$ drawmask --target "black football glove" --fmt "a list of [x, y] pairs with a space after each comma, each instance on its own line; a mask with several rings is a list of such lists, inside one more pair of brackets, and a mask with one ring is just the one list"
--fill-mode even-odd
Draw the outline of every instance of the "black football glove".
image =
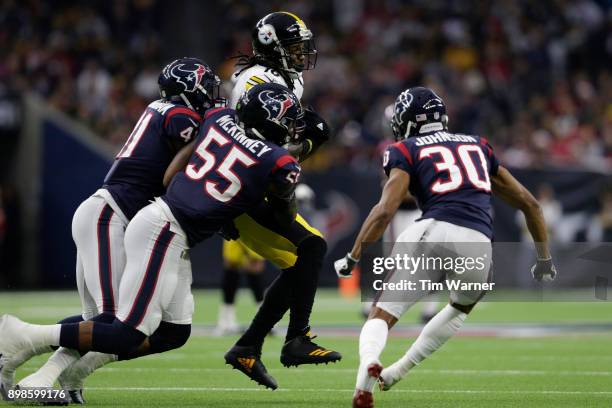
[[300, 129], [296, 135], [295, 139], [283, 146], [289, 153], [300, 161], [304, 161], [311, 155], [324, 143], [329, 140], [330, 130], [328, 125], [325, 120], [310, 107], [304, 109], [304, 116], [300, 125]]
[[237, 240], [240, 236], [239, 232], [235, 225], [233, 221], [231, 221], [227, 223], [218, 231], [218, 234], [222, 236], [225, 240], [229, 241], [233, 240]]
[[535, 265], [532, 266], [531, 271], [534, 280], [541, 282], [550, 282], [554, 280], [557, 274], [556, 268], [552, 261], [552, 258], [544, 259], [538, 259]]
[[315, 145], [319, 146], [328, 141], [330, 137], [330, 129], [325, 119], [313, 110], [308, 108], [304, 110], [304, 116], [305, 128], [304, 133], [305, 137], [312, 140]]

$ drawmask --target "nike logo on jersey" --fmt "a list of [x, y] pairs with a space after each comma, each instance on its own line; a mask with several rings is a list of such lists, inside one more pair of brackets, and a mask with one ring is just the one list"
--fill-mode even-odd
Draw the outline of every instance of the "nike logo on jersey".
[[247, 137], [242, 129], [238, 126], [230, 115], [224, 115], [215, 121], [221, 128], [227, 132], [227, 134], [247, 149], [258, 157], [260, 157], [264, 154], [272, 150], [273, 149], [269, 147], [262, 141]]

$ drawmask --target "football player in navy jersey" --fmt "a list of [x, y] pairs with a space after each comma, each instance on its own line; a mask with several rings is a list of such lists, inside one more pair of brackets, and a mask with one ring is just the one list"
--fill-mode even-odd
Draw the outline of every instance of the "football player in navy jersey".
[[[116, 157], [113, 165], [105, 178], [103, 186], [79, 206], [73, 218], [72, 231], [77, 250], [77, 265], [76, 269], [77, 285], [82, 305], [82, 315], [74, 316], [63, 321], [72, 323], [91, 319], [108, 323], [112, 322], [118, 309], [119, 286], [126, 260], [124, 236], [129, 220], [152, 199], [164, 193], [163, 178], [164, 172], [180, 148], [192, 141], [198, 133], [205, 112], [217, 103], [220, 81], [208, 65], [196, 58], [182, 58], [172, 62], [163, 68], [158, 80], [161, 98], [149, 104], [140, 117], [127, 141]], [[51, 387], [63, 369], [80, 357], [77, 351], [60, 348], [39, 371], [19, 382], [22, 387]], [[162, 345], [166, 342], [175, 343], [174, 337], [188, 338], [189, 326], [169, 319], [164, 322], [150, 339], [153, 350], [171, 348], [177, 345]], [[11, 388], [15, 369], [32, 356], [51, 350], [46, 345], [38, 349], [28, 349], [3, 364], [1, 388]], [[63, 387], [72, 390], [81, 390], [83, 378], [72, 378], [69, 372], [78, 370], [68, 370], [59, 380]], [[86, 366], [90, 360], [113, 359], [117, 356], [102, 356], [91, 354], [83, 358], [78, 364]], [[74, 398], [82, 398], [78, 391], [72, 394]]]
[[[185, 146], [168, 168], [169, 174], [181, 169], [171, 181], [166, 193], [139, 211], [129, 224], [125, 233], [126, 266], [120, 282], [117, 315], [111, 323], [95, 320], [44, 326], [27, 324], [7, 314], [0, 318], [0, 351], [9, 357], [23, 350], [45, 346], [60, 346], [84, 352], [94, 351], [132, 358], [180, 347], [189, 336], [194, 305], [191, 290], [191, 265], [188, 254], [189, 248], [213, 235], [233, 219], [248, 210], [259, 207], [258, 214], [282, 229], [295, 221], [297, 212], [294, 191], [301, 171], [297, 161], [282, 147], [301, 126], [303, 111], [297, 98], [286, 87], [276, 84], [264, 84], [253, 88], [243, 96], [236, 109], [219, 108], [208, 111], [193, 146]], [[171, 331], [173, 341], [159, 342], [155, 336], [165, 324], [179, 325], [185, 328], [184, 332]], [[242, 361], [229, 360], [243, 370], [255, 370], [262, 363], [258, 360]], [[276, 383], [268, 383], [274, 389]]]
[[[492, 192], [511, 205], [523, 212], [535, 244], [538, 260], [531, 270], [536, 281], [550, 281], [557, 275], [549, 251], [546, 225], [538, 202], [497, 160], [487, 140], [477, 136], [450, 133], [447, 128], [446, 108], [441, 98], [428, 88], [416, 87], [402, 92], [396, 100], [391, 125], [398, 142], [388, 147], [384, 154], [383, 165], [388, 178], [380, 199], [364, 222], [351, 251], [333, 264], [340, 277], [348, 277], [361, 256], [363, 243], [378, 241], [408, 191], [417, 199], [422, 215], [399, 236], [392, 254], [401, 251], [399, 243], [418, 243], [418, 254], [424, 257], [436, 255], [444, 243], [451, 243], [450, 247], [459, 252], [456, 256], [483, 255], [483, 266], [466, 272], [457, 270], [425, 271], [423, 267], [412, 272], [411, 281], [461, 278], [462, 283], [488, 283], [491, 255], [492, 221], [490, 213]], [[484, 294], [481, 290], [450, 290], [450, 303], [429, 322], [404, 356], [383, 371], [379, 358], [385, 346], [388, 332], [409, 307], [430, 291], [418, 290], [392, 293], [383, 289], [362, 329], [359, 342], [360, 363], [353, 400], [353, 407], [374, 407], [372, 392], [377, 380], [383, 390], [387, 390], [441, 346], [461, 327], [467, 315]], [[389, 282], [396, 283], [402, 273], [392, 273]], [[457, 243], [472, 243], [461, 246]]]

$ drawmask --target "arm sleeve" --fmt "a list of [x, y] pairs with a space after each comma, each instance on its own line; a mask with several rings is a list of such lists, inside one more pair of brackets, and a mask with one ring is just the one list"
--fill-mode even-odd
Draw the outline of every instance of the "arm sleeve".
[[399, 142], [392, 145], [388, 146], [384, 153], [383, 160], [383, 169], [388, 177], [393, 168], [398, 168], [406, 172], [412, 176], [413, 174], [413, 161], [409, 150], [403, 142]]
[[185, 145], [193, 140], [197, 137], [198, 131], [202, 121], [200, 115], [190, 109], [182, 107], [175, 107], [168, 112], [164, 121], [164, 127], [167, 135], [172, 143], [179, 146]]
[[488, 159], [490, 165], [489, 170], [489, 175], [497, 175], [500, 163], [499, 162], [493, 151], [493, 149], [486, 138], [482, 137], [480, 139], [480, 143], [482, 147], [483, 151]]
[[300, 175], [301, 169], [295, 158], [287, 154], [278, 158], [271, 173], [271, 181], [269, 191], [269, 197], [273, 197], [285, 201], [291, 200], [294, 195], [295, 189]]
[[271, 173], [271, 181], [267, 197], [267, 207], [271, 210], [276, 222], [282, 225], [288, 225], [292, 223], [297, 213], [297, 207], [295, 195], [295, 190], [301, 170], [295, 158], [287, 154], [280, 157], [277, 161]]

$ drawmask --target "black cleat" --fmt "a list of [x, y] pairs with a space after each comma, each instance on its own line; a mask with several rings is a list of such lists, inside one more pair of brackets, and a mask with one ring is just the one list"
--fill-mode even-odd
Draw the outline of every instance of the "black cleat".
[[226, 363], [239, 370], [249, 377], [249, 378], [257, 383], [273, 390], [277, 389], [278, 386], [276, 381], [267, 371], [260, 358], [261, 352], [256, 350], [255, 347], [234, 345], [224, 356]]
[[5, 401], [12, 401], [8, 394], [8, 390], [4, 383], [0, 381], [0, 397]]
[[340, 353], [335, 351], [326, 349], [311, 341], [317, 336], [311, 337], [307, 334], [305, 335], [299, 336], [287, 342], [282, 348], [280, 360], [285, 367], [296, 366], [307, 364], [333, 363], [341, 360], [342, 357]]
[[83, 389], [78, 389], [80, 390], [68, 390], [69, 397], [72, 404], [84, 405], [86, 403], [83, 396]]

